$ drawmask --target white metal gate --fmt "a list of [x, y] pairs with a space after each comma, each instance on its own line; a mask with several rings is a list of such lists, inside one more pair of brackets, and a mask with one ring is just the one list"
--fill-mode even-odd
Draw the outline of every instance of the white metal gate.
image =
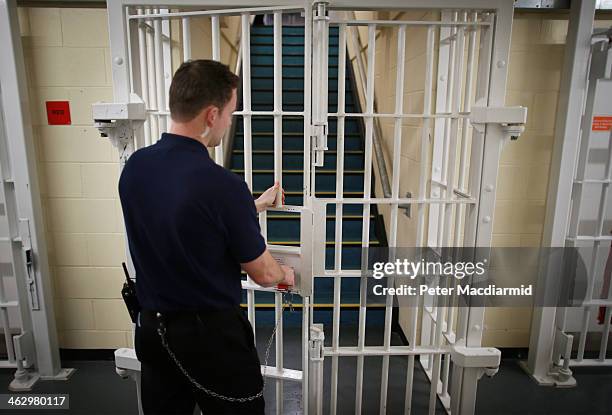
[[[457, 308], [455, 303], [432, 297], [420, 297], [409, 309], [409, 346], [391, 346], [392, 296], [386, 296], [383, 343], [366, 347], [367, 278], [358, 270], [341, 268], [342, 212], [346, 205], [358, 205], [363, 215], [361, 246], [368, 247], [370, 210], [373, 204], [390, 206], [390, 246], [395, 246], [400, 232], [398, 218], [399, 205], [416, 205], [418, 223], [413, 246], [490, 246], [499, 159], [503, 143], [519, 133], [525, 117], [524, 108], [513, 112], [503, 108], [512, 17], [512, 3], [502, 0], [412, 1], [379, 1], [375, 6], [365, 1], [304, 2], [300, 1], [263, 1], [266, 7], [246, 8], [243, 1], [166, 0], [163, 8], [147, 0], [112, 0], [108, 2], [114, 96], [117, 103], [93, 106], [97, 125], [112, 138], [124, 162], [135, 149], [153, 143], [168, 126], [167, 86], [171, 73], [168, 56], [176, 46], [169, 40], [168, 21], [179, 19], [183, 34], [182, 59], [190, 58], [189, 21], [195, 17], [209, 17], [212, 29], [212, 59], [220, 59], [220, 17], [240, 16], [243, 109], [234, 114], [241, 119], [244, 133], [244, 177], [252, 190], [252, 120], [257, 117], [272, 117], [274, 125], [274, 180], [283, 181], [282, 154], [283, 117], [300, 117], [304, 122], [303, 207], [278, 208], [314, 216], [311, 222], [312, 244], [303, 229], [300, 248], [286, 250], [314, 268], [311, 276], [306, 269], [301, 278], [333, 278], [334, 295], [331, 343], [325, 344], [325, 327], [315, 324], [312, 301], [318, 292], [309, 292], [313, 282], [302, 280], [297, 288], [302, 295], [302, 367], [286, 368], [283, 363], [283, 293], [275, 292], [275, 317], [279, 324], [276, 340], [276, 364], [272, 367], [263, 367], [264, 375], [276, 379], [276, 413], [283, 413], [283, 386], [285, 381], [301, 381], [303, 413], [323, 413], [324, 362], [328, 356], [332, 362], [329, 413], [338, 412], [338, 359], [349, 356], [357, 357], [357, 372], [354, 413], [362, 413], [365, 358], [383, 357], [380, 397], [380, 414], [387, 411], [390, 356], [407, 356], [405, 412], [411, 413], [416, 355], [431, 382], [427, 408], [435, 414], [438, 397], [447, 411], [468, 415], [474, 411], [477, 381], [484, 372], [494, 373], [499, 362], [499, 350], [481, 347], [484, 308]], [[249, 33], [252, 15], [274, 13], [274, 99], [272, 111], [253, 111], [250, 98], [251, 76]], [[282, 94], [282, 14], [301, 11], [304, 18], [304, 111], [283, 111]], [[396, 108], [390, 113], [374, 112], [376, 33], [380, 27], [397, 32]], [[368, 28], [367, 68], [363, 65], [363, 113], [344, 112], [347, 35], [354, 25]], [[362, 119], [365, 126], [365, 152], [363, 198], [344, 198], [344, 122], [350, 118]], [[426, 56], [422, 111], [410, 112], [403, 109], [406, 39], [411, 30], [424, 31]], [[392, 186], [390, 197], [376, 197], [372, 190], [373, 147], [375, 124], [386, 117], [394, 121]], [[403, 120], [421, 121], [421, 163], [415, 197], [401, 197], [399, 190]], [[358, 340], [353, 346], [339, 345], [341, 280], [346, 277], [360, 280]], [[337, 162], [335, 198], [315, 198], [317, 168], [324, 163], [329, 118], [337, 121]], [[437, 20], [350, 20], [333, 11], [366, 9], [404, 11], [427, 9], [437, 12]], [[339, 27], [338, 111], [328, 112], [328, 37], [330, 25]], [[325, 260], [327, 204], [335, 207], [336, 220], [332, 239], [336, 265], [326, 270]], [[139, 366], [132, 351], [123, 349], [116, 352], [117, 367], [138, 372]], [[246, 280], [249, 319], [256, 328], [254, 290], [263, 289]], [[223, 149], [216, 149], [216, 162], [223, 165]], [[266, 235], [266, 213], [261, 214], [262, 232]], [[423, 329], [417, 339], [417, 326], [420, 319]]]

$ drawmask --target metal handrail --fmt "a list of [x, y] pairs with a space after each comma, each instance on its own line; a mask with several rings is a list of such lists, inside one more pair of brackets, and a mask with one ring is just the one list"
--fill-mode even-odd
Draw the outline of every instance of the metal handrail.
[[[380, 178], [384, 197], [391, 197], [391, 189], [388, 172], [385, 159], [383, 146], [381, 141], [382, 131], [378, 118], [374, 118], [373, 143], [373, 148], [377, 162], [379, 176]], [[357, 28], [352, 26], [347, 27], [348, 33], [354, 48], [357, 52], [356, 56], [357, 66], [359, 71], [360, 85], [362, 92], [366, 90], [365, 80], [366, 78], [365, 64], [361, 55], [362, 46], [359, 38], [356, 32]], [[374, 111], [377, 111], [376, 99], [374, 97]], [[361, 99], [358, 93], [356, 98], [361, 100]], [[363, 103], [362, 107], [365, 107], [365, 103]]]

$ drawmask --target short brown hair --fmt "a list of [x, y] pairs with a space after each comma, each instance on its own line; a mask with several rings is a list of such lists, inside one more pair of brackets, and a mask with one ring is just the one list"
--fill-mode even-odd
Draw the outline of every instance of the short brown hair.
[[233, 89], [237, 87], [239, 78], [229, 70], [228, 66], [216, 61], [199, 59], [184, 62], [174, 74], [169, 91], [169, 105], [171, 117], [174, 121], [187, 122], [191, 120], [205, 107], [213, 105], [221, 109], [230, 101]]

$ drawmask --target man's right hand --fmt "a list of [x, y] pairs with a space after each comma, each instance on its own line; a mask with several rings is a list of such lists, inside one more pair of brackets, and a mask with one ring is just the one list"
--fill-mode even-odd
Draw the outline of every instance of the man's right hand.
[[290, 288], [290, 287], [294, 286], [295, 282], [295, 276], [294, 269], [285, 265], [280, 265], [280, 266], [284, 273], [284, 277], [282, 281], [277, 285], [282, 286], [286, 286]]

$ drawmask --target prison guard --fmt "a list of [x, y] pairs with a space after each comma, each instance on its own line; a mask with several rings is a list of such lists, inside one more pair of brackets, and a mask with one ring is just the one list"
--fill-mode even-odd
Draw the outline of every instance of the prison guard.
[[137, 284], [137, 295], [143, 309], [164, 311], [181, 310], [215, 310], [233, 308], [241, 301], [241, 263], [248, 262], [260, 256], [265, 251], [265, 242], [261, 235], [253, 197], [242, 178], [218, 165], [210, 158], [207, 148], [195, 139], [165, 132], [156, 144], [140, 149], [129, 158], [120, 177], [119, 190], [131, 256], [135, 267]]

